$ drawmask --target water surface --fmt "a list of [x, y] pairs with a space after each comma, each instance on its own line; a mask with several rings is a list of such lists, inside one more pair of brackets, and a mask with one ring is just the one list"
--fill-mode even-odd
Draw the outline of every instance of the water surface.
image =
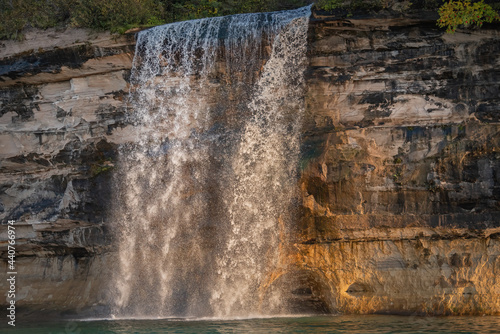
[[15, 330], [9, 329], [5, 333], [26, 333], [33, 334], [50, 333], [54, 334], [67, 333], [83, 334], [98, 333], [135, 333], [139, 334], [162, 333], [500, 333], [500, 316], [466, 317], [419, 317], [368, 315], [366, 316], [338, 316], [292, 317], [256, 319], [226, 320], [197, 320], [175, 319], [128, 320], [97, 320], [54, 322], [49, 322], [41, 324], [18, 324]]

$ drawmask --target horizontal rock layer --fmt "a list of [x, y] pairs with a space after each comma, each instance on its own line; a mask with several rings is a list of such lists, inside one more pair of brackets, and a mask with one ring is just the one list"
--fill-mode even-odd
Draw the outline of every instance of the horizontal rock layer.
[[[495, 27], [446, 35], [430, 21], [400, 18], [339, 20], [319, 17], [310, 22], [306, 104], [299, 187], [302, 194], [301, 213], [283, 256], [289, 272], [275, 274], [276, 280], [296, 278], [290, 292], [298, 311], [314, 310], [328, 312], [438, 314], [500, 314], [500, 284], [495, 273], [499, 270], [500, 201], [499, 70], [500, 30]], [[27, 310], [63, 313], [106, 312], [106, 279], [115, 268], [108, 210], [112, 205], [112, 184], [118, 144], [134, 141], [135, 131], [127, 116], [128, 79], [135, 41], [130, 37], [115, 37], [76, 30], [61, 32], [30, 32], [25, 42], [6, 42], [0, 56], [0, 212], [2, 223], [16, 219], [17, 238], [18, 304]], [[7, 273], [7, 225], [0, 225], [2, 273]], [[0, 289], [6, 291], [6, 280], [1, 277]]]

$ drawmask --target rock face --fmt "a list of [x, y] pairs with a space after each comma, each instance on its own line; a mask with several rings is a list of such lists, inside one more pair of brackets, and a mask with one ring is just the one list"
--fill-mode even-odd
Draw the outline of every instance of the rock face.
[[491, 29], [447, 35], [436, 29], [434, 21], [416, 21], [409, 19], [375, 20], [332, 21], [320, 20], [312, 23], [310, 31], [310, 64], [308, 73], [307, 122], [304, 131], [302, 175], [301, 184], [304, 214], [299, 227], [296, 264], [319, 283], [316, 294], [332, 309], [347, 312], [382, 312], [455, 314], [500, 312], [500, 282], [496, 276], [500, 263], [500, 196], [500, 142], [498, 117], [500, 97], [500, 75], [497, 56], [500, 46], [499, 31]]
[[[123, 134], [131, 134], [126, 128], [126, 98], [129, 74], [135, 43], [133, 36], [116, 38], [107, 34], [95, 34], [81, 30], [58, 32], [49, 30], [44, 32], [30, 32], [24, 42], [4, 42], [0, 62], [0, 214], [3, 225], [9, 220], [16, 220], [16, 245], [17, 293], [18, 307], [27, 311], [55, 311], [84, 312], [85, 308], [104, 301], [103, 279], [112, 268], [109, 262], [110, 238], [106, 221], [106, 210], [111, 204], [111, 177], [117, 145], [125, 140]], [[7, 252], [7, 226], [1, 225], [2, 280], [0, 288], [6, 292]]]
[[[300, 189], [302, 194], [301, 214], [285, 248], [283, 261], [288, 263], [288, 273], [276, 275], [276, 281], [299, 277], [290, 292], [298, 311], [419, 313], [456, 314], [500, 314], [500, 233], [500, 103], [500, 30], [494, 26], [447, 36], [430, 21], [406, 18], [338, 20], [318, 17], [310, 22], [305, 125], [303, 131]], [[107, 208], [112, 206], [112, 181], [118, 145], [132, 140], [135, 128], [127, 120], [128, 79], [135, 41], [129, 36], [116, 38], [79, 31], [30, 33], [25, 42], [4, 42], [0, 57], [0, 215], [3, 224], [16, 219], [18, 287], [18, 305], [28, 312], [43, 310], [70, 315], [106, 311], [106, 277], [116, 269]], [[7, 227], [0, 225], [0, 247], [2, 262], [0, 289], [6, 292], [7, 252]]]

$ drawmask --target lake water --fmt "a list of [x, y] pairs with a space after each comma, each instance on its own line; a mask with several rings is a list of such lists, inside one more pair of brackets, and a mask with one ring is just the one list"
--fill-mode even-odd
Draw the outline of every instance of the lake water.
[[496, 316], [470, 317], [417, 317], [373, 315], [361, 316], [326, 316], [304, 317], [292, 317], [257, 319], [225, 320], [199, 320], [165, 319], [143, 320], [102, 320], [72, 321], [52, 323], [26, 324], [18, 323], [15, 329], [0, 330], [3, 333], [55, 334], [66, 333], [92, 334], [97, 333], [135, 333], [139, 334], [154, 333], [500, 333], [500, 317]]

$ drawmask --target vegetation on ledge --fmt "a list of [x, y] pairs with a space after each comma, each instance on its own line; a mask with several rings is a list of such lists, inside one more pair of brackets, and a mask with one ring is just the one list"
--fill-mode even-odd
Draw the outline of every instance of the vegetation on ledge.
[[0, 0], [0, 39], [23, 39], [22, 31], [25, 27], [32, 27], [44, 29], [52, 27], [64, 27], [68, 26], [79, 27], [122, 33], [133, 27], [145, 27], [192, 19], [241, 13], [274, 11], [296, 8], [310, 4], [312, 0], [161, 0], [42, 0]]
[[316, 9], [331, 12], [340, 12], [347, 17], [359, 12], [374, 13], [383, 10], [388, 10], [402, 13], [412, 10], [424, 9], [437, 11], [439, 8], [440, 18], [437, 24], [441, 27], [447, 27], [449, 32], [453, 32], [458, 27], [480, 26], [485, 22], [490, 22], [500, 19], [497, 12], [500, 8], [500, 1], [475, 1], [409, 0], [104, 0], [0, 0], [0, 39], [23, 39], [22, 29], [29, 27], [42, 28], [74, 26], [121, 33], [133, 27], [145, 27], [185, 20], [241, 13], [274, 11], [296, 8], [314, 3]]
[[500, 20], [500, 15], [489, 5], [482, 0], [480, 2], [472, 3], [469, 1], [453, 1], [451, 0], [439, 9], [439, 14], [438, 27], [446, 27], [448, 33], [452, 33], [456, 31], [457, 27], [461, 26], [466, 27], [473, 27], [471, 26], [481, 27], [486, 22], [490, 23]]

